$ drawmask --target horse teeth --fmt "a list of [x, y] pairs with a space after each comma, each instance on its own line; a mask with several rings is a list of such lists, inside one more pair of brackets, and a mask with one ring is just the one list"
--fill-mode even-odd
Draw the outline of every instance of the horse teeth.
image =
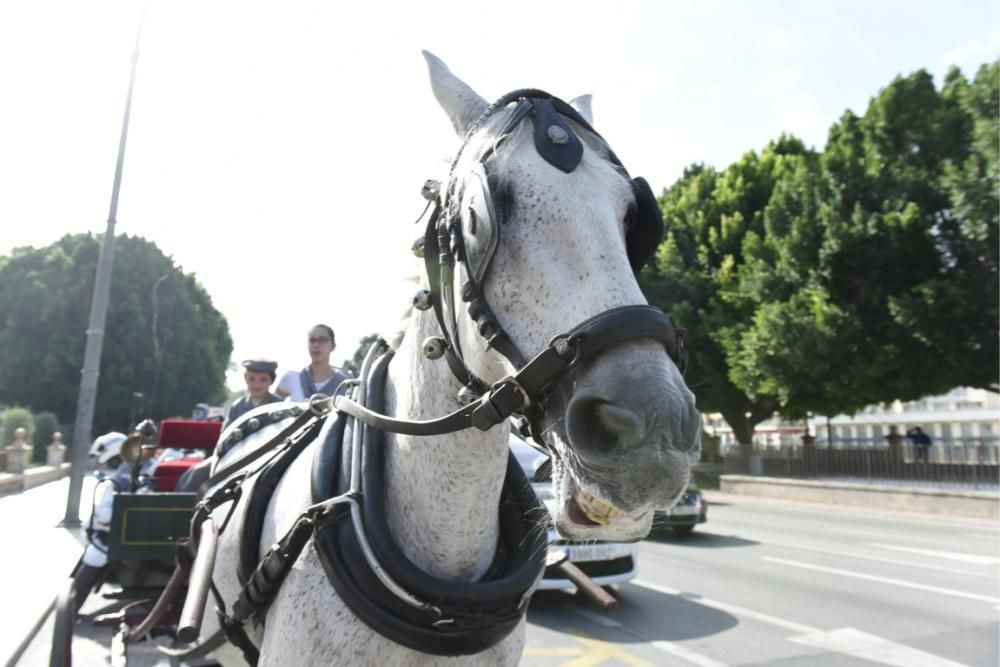
[[625, 514], [587, 492], [580, 490], [579, 498], [582, 502], [578, 503], [583, 511], [591, 519], [606, 525], [608, 519], [623, 517]]

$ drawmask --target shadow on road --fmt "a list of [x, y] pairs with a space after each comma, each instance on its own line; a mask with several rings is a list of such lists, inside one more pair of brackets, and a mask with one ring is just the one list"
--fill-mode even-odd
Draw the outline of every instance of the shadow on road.
[[727, 630], [737, 625], [739, 619], [726, 612], [705, 606], [682, 596], [669, 595], [648, 589], [625, 584], [612, 591], [621, 604], [617, 611], [609, 613], [601, 611], [594, 604], [579, 596], [560, 591], [545, 591], [534, 594], [528, 613], [528, 622], [558, 632], [586, 635], [604, 641], [618, 643], [638, 643], [661, 640], [678, 641], [707, 637]]

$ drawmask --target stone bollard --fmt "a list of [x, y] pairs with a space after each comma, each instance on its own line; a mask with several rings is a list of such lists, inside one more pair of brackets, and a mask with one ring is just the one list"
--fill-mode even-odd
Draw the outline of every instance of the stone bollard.
[[62, 433], [57, 431], [53, 435], [52, 443], [47, 448], [47, 453], [46, 464], [50, 466], [60, 466], [65, 460], [66, 447], [62, 441]]
[[24, 428], [17, 428], [14, 433], [14, 442], [6, 448], [6, 464], [7, 472], [14, 474], [23, 474], [27, 467], [31, 457], [32, 451], [32, 447], [25, 442], [26, 432]]

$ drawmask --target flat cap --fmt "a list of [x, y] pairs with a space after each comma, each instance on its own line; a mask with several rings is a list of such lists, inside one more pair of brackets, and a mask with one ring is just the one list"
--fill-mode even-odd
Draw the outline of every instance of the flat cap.
[[269, 359], [257, 358], [259, 359], [249, 359], [242, 362], [243, 367], [250, 371], [257, 372], [267, 373], [272, 375], [276, 375], [277, 362]]

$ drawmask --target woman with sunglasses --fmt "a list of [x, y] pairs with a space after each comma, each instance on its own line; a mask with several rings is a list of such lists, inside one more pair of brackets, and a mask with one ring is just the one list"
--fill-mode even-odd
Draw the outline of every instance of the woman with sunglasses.
[[323, 324], [318, 324], [310, 329], [308, 336], [308, 349], [311, 360], [310, 365], [299, 371], [290, 370], [284, 373], [274, 392], [281, 398], [289, 398], [293, 401], [304, 401], [314, 394], [319, 393], [333, 395], [344, 380], [353, 376], [348, 372], [330, 365], [330, 357], [336, 346], [334, 332], [330, 326]]

